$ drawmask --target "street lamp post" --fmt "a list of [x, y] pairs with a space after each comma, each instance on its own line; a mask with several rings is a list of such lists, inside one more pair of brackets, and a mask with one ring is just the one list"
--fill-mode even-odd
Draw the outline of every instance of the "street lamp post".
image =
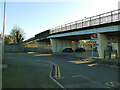
[[4, 5], [4, 14], [3, 27], [3, 36], [2, 40], [3, 38], [2, 43], [2, 61], [4, 58], [4, 36], [5, 30], [5, 26], [6, 14], [6, 0], [5, 0]]

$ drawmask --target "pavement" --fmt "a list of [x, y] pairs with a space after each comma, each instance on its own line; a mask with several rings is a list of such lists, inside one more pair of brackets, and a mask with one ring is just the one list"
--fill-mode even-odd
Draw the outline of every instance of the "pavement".
[[96, 52], [94, 52], [94, 56], [92, 58], [91, 53], [92, 52], [84, 52], [86, 53], [82, 52], [84, 53], [78, 52], [80, 53], [63, 53], [63, 55], [66, 55], [70, 58], [75, 59], [79, 59], [84, 58], [84, 61], [88, 61], [93, 63], [104, 64], [102, 65], [107, 65], [119, 68], [120, 66], [120, 58], [117, 58], [113, 57], [110, 59], [107, 58], [103, 59], [102, 59], [98, 57], [98, 53]]
[[94, 60], [94, 61], [99, 63], [100, 64], [108, 65], [111, 66], [119, 68], [120, 66], [120, 58], [107, 59], [101, 59], [97, 57], [90, 57], [90, 60]]

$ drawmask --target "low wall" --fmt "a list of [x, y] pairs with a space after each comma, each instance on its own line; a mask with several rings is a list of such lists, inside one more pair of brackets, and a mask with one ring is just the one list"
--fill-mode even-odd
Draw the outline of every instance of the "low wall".
[[48, 52], [52, 52], [52, 50], [51, 49], [47, 49], [38, 47], [24, 47], [24, 52], [40, 52], [44, 53]]
[[15, 52], [24, 52], [24, 47], [19, 45], [5, 45], [5, 49], [4, 49], [6, 53], [9, 53], [12, 52], [10, 53]]
[[49, 52], [53, 52], [51, 51], [53, 50], [44, 48], [34, 47], [26, 47], [18, 45], [5, 45], [5, 53], [15, 53], [19, 52], [17, 53], [28, 52], [40, 52], [44, 53]]

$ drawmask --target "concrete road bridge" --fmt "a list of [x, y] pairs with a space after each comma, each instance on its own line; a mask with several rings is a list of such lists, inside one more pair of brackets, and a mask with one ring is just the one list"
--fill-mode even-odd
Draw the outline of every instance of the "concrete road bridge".
[[78, 49], [78, 41], [81, 40], [90, 40], [91, 38], [91, 34], [96, 33], [97, 35], [97, 39], [95, 39], [96, 42], [98, 46], [97, 47], [98, 53], [100, 58], [104, 58], [105, 56], [105, 50], [107, 50], [107, 46], [111, 44], [114, 44], [114, 49], [118, 50], [117, 51], [117, 57], [120, 57], [120, 9], [116, 10], [108, 12], [98, 15], [87, 18], [84, 18], [84, 19], [72, 22], [62, 25], [56, 27], [45, 31], [35, 35], [35, 37], [29, 39], [23, 42], [24, 46], [32, 47], [32, 46], [36, 47], [51, 48], [54, 53], [58, 52], [62, 52], [63, 49], [68, 48], [72, 48], [74, 51], [77, 47]]

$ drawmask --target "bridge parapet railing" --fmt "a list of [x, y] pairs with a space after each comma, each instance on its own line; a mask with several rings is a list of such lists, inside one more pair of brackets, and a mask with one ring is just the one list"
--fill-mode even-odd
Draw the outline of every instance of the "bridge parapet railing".
[[120, 9], [119, 9], [117, 10], [116, 10], [105, 13], [91, 17], [76, 21], [68, 23], [69, 24], [66, 24], [53, 28], [50, 30], [50, 34], [53, 34], [59, 32], [67, 31], [81, 28], [92, 26], [103, 24], [108, 23], [119, 21], [120, 21]]
[[83, 26], [82, 21], [84, 19], [77, 21], [76, 20], [77, 28], [82, 28], [82, 24]]

